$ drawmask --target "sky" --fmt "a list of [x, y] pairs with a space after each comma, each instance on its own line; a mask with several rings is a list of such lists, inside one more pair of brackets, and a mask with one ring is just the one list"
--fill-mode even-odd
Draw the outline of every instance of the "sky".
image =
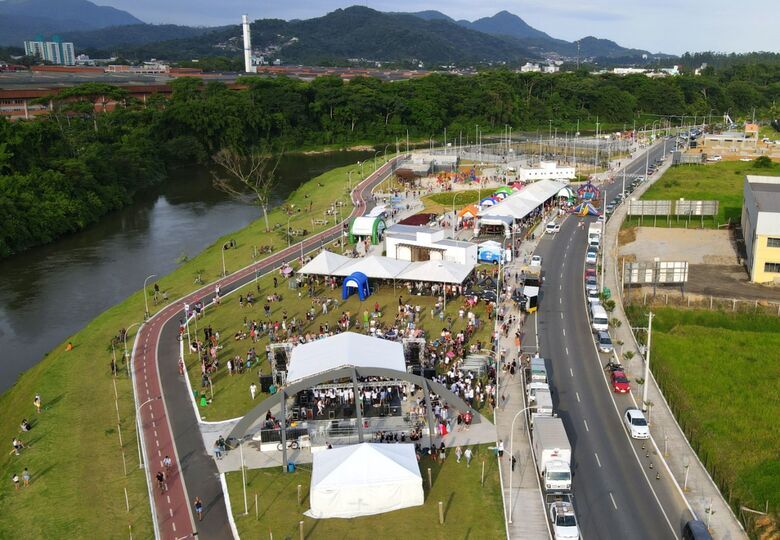
[[[686, 51], [746, 52], [759, 50], [780, 52], [780, 34], [776, 26], [780, 9], [777, 0], [517, 0], [449, 0], [445, 1], [405, 0], [379, 0], [359, 4], [381, 11], [415, 11], [435, 9], [457, 19], [473, 20], [506, 10], [519, 16], [532, 26], [553, 36], [571, 41], [589, 35], [613, 40], [623, 46], [679, 55]], [[321, 16], [336, 9], [351, 6], [354, 2], [331, 0], [288, 0], [284, 2], [262, 2], [250, 0], [94, 0], [96, 4], [113, 6], [127, 11], [146, 22], [206, 26], [239, 23], [241, 14], [247, 13], [251, 20], [264, 18], [303, 19]]]

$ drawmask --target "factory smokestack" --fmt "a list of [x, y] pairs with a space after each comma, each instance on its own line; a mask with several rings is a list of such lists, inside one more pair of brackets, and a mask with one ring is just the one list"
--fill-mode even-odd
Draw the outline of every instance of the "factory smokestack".
[[245, 69], [246, 74], [255, 72], [255, 68], [252, 64], [251, 57], [252, 55], [250, 26], [248, 17], [245, 13], [242, 17], [243, 42]]

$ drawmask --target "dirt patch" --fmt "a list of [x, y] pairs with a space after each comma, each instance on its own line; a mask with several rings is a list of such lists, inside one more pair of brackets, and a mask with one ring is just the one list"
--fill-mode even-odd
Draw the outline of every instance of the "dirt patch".
[[619, 245], [621, 246], [632, 243], [636, 240], [637, 236], [636, 227], [632, 227], [628, 228], [619, 230], [618, 237]]
[[625, 230], [626, 233], [633, 231], [635, 238], [630, 242], [628, 237], [624, 244], [622, 236], [625, 231], [621, 231], [621, 242], [620, 255], [627, 258], [632, 256], [641, 261], [651, 261], [656, 257], [663, 261], [685, 261], [691, 264], [726, 265], [734, 265], [737, 261], [737, 253], [735, 244], [729, 231], [689, 229], [680, 229], [645, 227], [639, 227]]

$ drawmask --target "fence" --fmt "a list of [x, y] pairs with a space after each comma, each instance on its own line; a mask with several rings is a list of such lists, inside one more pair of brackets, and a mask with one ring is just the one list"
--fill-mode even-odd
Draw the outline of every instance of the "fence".
[[624, 291], [624, 300], [626, 304], [637, 303], [649, 306], [661, 306], [684, 307], [694, 309], [704, 309], [716, 311], [724, 311], [744, 313], [755, 313], [780, 316], [780, 302], [763, 299], [744, 299], [728, 298], [688, 293], [683, 295], [679, 291], [673, 292], [660, 292], [654, 295], [651, 290], [642, 288]]

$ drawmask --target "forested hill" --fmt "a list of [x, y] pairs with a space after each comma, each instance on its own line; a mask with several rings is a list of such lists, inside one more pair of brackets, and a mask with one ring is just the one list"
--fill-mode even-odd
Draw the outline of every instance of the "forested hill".
[[[289, 151], [303, 146], [393, 142], [406, 136], [439, 140], [444, 128], [454, 137], [458, 132], [473, 133], [475, 124], [489, 132], [510, 125], [516, 130], [548, 129], [550, 118], [558, 131], [571, 130], [579, 120], [582, 129], [592, 126], [598, 114], [603, 129], [621, 129], [627, 123], [657, 120], [659, 115], [706, 115], [710, 111], [730, 111], [733, 117], [755, 112], [760, 117], [773, 116], [780, 68], [760, 65], [734, 68], [699, 77], [591, 76], [581, 72], [550, 75], [494, 71], [467, 78], [453, 75], [432, 75], [424, 78], [390, 83], [363, 77], [347, 83], [336, 77], [321, 77], [309, 83], [294, 79], [245, 77], [240, 89], [232, 89], [220, 82], [186, 78], [174, 80], [171, 99], [156, 96], [143, 103], [130, 100], [123, 89], [94, 83], [64, 90], [54, 98], [55, 108], [48, 118], [11, 123], [0, 118], [0, 256], [5, 256], [83, 228], [110, 211], [127, 204], [139, 189], [164, 179], [166, 167], [182, 162], [206, 162], [222, 147], [249, 148], [268, 141]], [[92, 102], [101, 95], [127, 105], [110, 112], [95, 112]]]

